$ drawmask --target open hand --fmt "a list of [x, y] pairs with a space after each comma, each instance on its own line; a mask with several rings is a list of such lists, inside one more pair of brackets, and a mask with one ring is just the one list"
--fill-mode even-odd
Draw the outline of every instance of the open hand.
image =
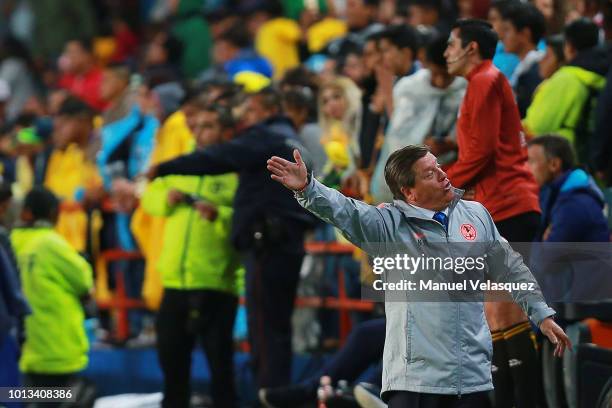
[[385, 67], [384, 65], [380, 64], [375, 67], [375, 74], [377, 82], [378, 88], [383, 94], [392, 92], [394, 79], [394, 76], [391, 70]]
[[210, 221], [214, 221], [218, 216], [218, 212], [217, 208], [213, 205], [209, 203], [202, 201], [196, 201], [193, 206], [203, 219]]
[[145, 176], [149, 181], [155, 179], [157, 176], [158, 170], [158, 166], [156, 165], [151, 165], [147, 171], [146, 170]]
[[130, 212], [136, 205], [136, 186], [134, 182], [124, 178], [121, 178], [113, 180], [111, 188], [111, 197], [117, 210], [123, 212]]
[[168, 191], [167, 198], [168, 205], [172, 207], [178, 204], [184, 200], [185, 195], [181, 192], [175, 189], [172, 189]]
[[296, 191], [300, 191], [307, 187], [307, 169], [298, 150], [294, 149], [293, 156], [294, 154], [295, 163], [279, 157], [274, 156], [267, 161], [267, 169], [272, 173], [271, 176], [272, 179], [279, 182], [289, 189]]
[[565, 348], [572, 349], [572, 345], [570, 340], [561, 327], [556, 324], [553, 319], [549, 317], [543, 320], [540, 325], [540, 329], [545, 336], [556, 346], [554, 351], [554, 355], [558, 357], [562, 357]]

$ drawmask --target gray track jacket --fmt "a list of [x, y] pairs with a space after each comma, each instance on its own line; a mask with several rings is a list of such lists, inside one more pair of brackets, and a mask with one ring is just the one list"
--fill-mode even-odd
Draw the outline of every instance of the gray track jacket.
[[[536, 286], [534, 291], [512, 291], [511, 296], [537, 326], [544, 318], [554, 315], [554, 310], [547, 306], [535, 280], [519, 254], [513, 251], [507, 241], [500, 236], [489, 213], [480, 203], [461, 200], [462, 190], [454, 189], [455, 197], [448, 209], [448, 233], [438, 221], [427, 217], [417, 209], [400, 200], [376, 207], [346, 197], [337, 191], [326, 187], [313, 178], [303, 193], [295, 193], [299, 203], [314, 214], [341, 230], [347, 239], [373, 256], [388, 256], [389, 250], [386, 246], [402, 243], [413, 256], [417, 256], [429, 246], [439, 248], [440, 255], [454, 257], [466, 255], [474, 256], [474, 248], [486, 257], [486, 272], [492, 281], [522, 283]], [[386, 301], [386, 335], [383, 359], [382, 395], [385, 400], [389, 391], [406, 391], [442, 394], [466, 394], [492, 389], [491, 369], [492, 341], [481, 301], [438, 301], [434, 302], [412, 301], [406, 295], [406, 301]], [[416, 273], [432, 273], [427, 270]]]

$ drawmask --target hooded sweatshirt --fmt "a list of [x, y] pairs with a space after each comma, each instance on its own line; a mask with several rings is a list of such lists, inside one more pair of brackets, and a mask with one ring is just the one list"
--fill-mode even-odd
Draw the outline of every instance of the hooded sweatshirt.
[[526, 111], [532, 100], [533, 93], [542, 80], [539, 73], [539, 63], [544, 56], [544, 52], [537, 50], [531, 50], [517, 66], [509, 80], [515, 94], [521, 118], [525, 118]]
[[14, 229], [11, 234], [11, 239], [19, 264], [23, 291], [32, 309], [32, 314], [25, 318], [26, 338], [20, 360], [20, 370], [25, 373], [52, 374], [63, 374], [79, 372], [87, 366], [89, 346], [84, 327], [84, 312], [79, 299], [89, 292], [93, 285], [92, 267], [49, 225], [40, 222], [31, 227]]
[[543, 293], [549, 302], [563, 302], [596, 301], [610, 298], [612, 294], [612, 283], [609, 266], [610, 262], [609, 245], [610, 233], [606, 219], [603, 213], [604, 197], [592, 178], [582, 169], [569, 170], [557, 177], [554, 181], [543, 187], [541, 193], [542, 218], [537, 240], [544, 243], [534, 243], [531, 262], [532, 271], [542, 286]]
[[540, 195], [542, 214], [540, 229], [538, 235], [539, 240], [550, 242], [608, 242], [610, 237], [607, 221], [603, 213], [604, 202], [604, 196], [591, 177], [583, 169], [574, 169], [565, 172], [552, 182], [543, 187]]
[[566, 137], [571, 143], [575, 144], [576, 130], [583, 116], [584, 105], [592, 91], [600, 92], [605, 85], [605, 78], [609, 65], [608, 51], [603, 48], [596, 47], [582, 52], [573, 60], [565, 66], [561, 68], [550, 78], [542, 82], [534, 94], [532, 102], [527, 111], [523, 124], [527, 133], [536, 136], [553, 133]]

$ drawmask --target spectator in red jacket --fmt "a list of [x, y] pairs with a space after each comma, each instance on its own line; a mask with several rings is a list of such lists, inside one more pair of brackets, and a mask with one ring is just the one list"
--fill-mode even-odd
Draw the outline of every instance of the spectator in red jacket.
[[105, 108], [106, 104], [101, 97], [100, 93], [100, 89], [102, 78], [102, 69], [96, 65], [93, 53], [92, 42], [88, 39], [75, 39], [67, 42], [58, 64], [62, 74], [58, 82], [59, 87], [66, 89], [75, 96], [84, 101], [97, 111], [101, 111]]
[[111, 59], [112, 62], [125, 62], [128, 58], [133, 57], [136, 52], [137, 52], [139, 43], [138, 38], [135, 33], [131, 30], [130, 26], [126, 19], [118, 16], [112, 20], [112, 31], [114, 40], [116, 45], [115, 50]]
[[[491, 214], [501, 235], [511, 242], [532, 242], [538, 228], [540, 211], [538, 199], [538, 187], [527, 165], [527, 150], [517, 105], [507, 78], [491, 64], [498, 38], [491, 25], [483, 20], [466, 19], [457, 21], [452, 30], [445, 55], [449, 73], [464, 77], [469, 81], [457, 123], [458, 161], [448, 169], [447, 174], [453, 185], [467, 190], [466, 197], [480, 201]], [[485, 310], [494, 341], [493, 360], [493, 378], [495, 389], [496, 407], [536, 407], [538, 376], [537, 354], [532, 341], [533, 333], [525, 315], [514, 303], [486, 302]]]

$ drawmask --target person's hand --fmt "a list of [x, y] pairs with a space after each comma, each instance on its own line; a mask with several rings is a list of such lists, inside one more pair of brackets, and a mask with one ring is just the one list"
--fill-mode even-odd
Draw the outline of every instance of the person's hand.
[[199, 212], [200, 216], [204, 219], [210, 221], [214, 221], [218, 216], [218, 212], [217, 208], [213, 205], [209, 203], [202, 201], [196, 201], [193, 205], [194, 209]]
[[267, 161], [267, 169], [272, 173], [271, 176], [272, 179], [279, 182], [289, 189], [295, 191], [300, 191], [307, 187], [307, 169], [298, 150], [294, 149], [293, 156], [294, 154], [295, 163], [289, 161], [279, 157], [274, 156]]
[[341, 191], [346, 195], [350, 197], [356, 198], [360, 198], [359, 193], [360, 182], [359, 177], [356, 171], [349, 175], [342, 181], [341, 186]]
[[169, 206], [174, 206], [178, 204], [184, 200], [184, 194], [181, 192], [175, 189], [170, 189], [172, 190], [168, 191], [167, 197], [167, 201]]
[[129, 180], [123, 178], [119, 178], [112, 182], [111, 191], [112, 198], [116, 207], [118, 211], [123, 212], [130, 212], [135, 207], [136, 203], [136, 192], [135, 183]]
[[542, 240], [544, 241], [548, 241], [548, 239], [551, 233], [552, 229], [552, 225], [549, 225], [545, 230], [542, 236]]
[[375, 92], [371, 99], [369, 107], [370, 111], [377, 114], [382, 114], [384, 110], [384, 97], [382, 93], [378, 91], [376, 92]]
[[392, 93], [394, 76], [390, 69], [386, 68], [383, 64], [380, 64], [375, 67], [375, 76], [377, 81], [378, 89], [384, 95]]
[[561, 327], [556, 324], [552, 318], [548, 317], [541, 322], [539, 327], [543, 334], [556, 346], [554, 352], [554, 356], [561, 357], [567, 347], [570, 351], [572, 349], [572, 345], [570, 340]]
[[95, 206], [102, 201], [105, 193], [103, 186], [99, 185], [101, 186], [97, 186], [85, 189], [83, 201], [84, 207], [90, 208]]
[[0, 137], [0, 153], [2, 153], [6, 155], [12, 155], [13, 145], [13, 141], [11, 137]]
[[157, 176], [158, 170], [158, 166], [156, 165], [151, 165], [145, 174], [145, 176], [147, 179], [148, 180], [152, 180], [156, 178]]
[[344, 194], [350, 197], [361, 199], [365, 197], [368, 192], [369, 186], [369, 179], [365, 173], [361, 171], [357, 170], [348, 176], [342, 183], [342, 187], [341, 189]]
[[383, 99], [384, 103], [384, 109], [389, 117], [391, 117], [393, 113], [393, 91], [394, 81], [395, 77], [392, 71], [384, 66], [383, 64], [378, 64], [375, 69], [375, 73], [377, 82], [377, 87], [376, 92], [380, 94]]

